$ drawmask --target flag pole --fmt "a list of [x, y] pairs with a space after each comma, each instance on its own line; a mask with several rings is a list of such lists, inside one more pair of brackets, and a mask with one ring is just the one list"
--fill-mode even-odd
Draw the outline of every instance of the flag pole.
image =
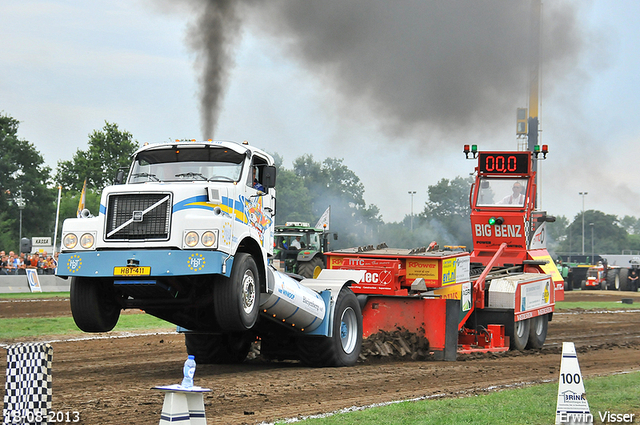
[[60, 203], [61, 199], [61, 191], [62, 187], [60, 184], [58, 187], [58, 192], [57, 207], [55, 225], [54, 231], [53, 246], [53, 251], [52, 256], [55, 256], [56, 250], [57, 236], [57, 232], [59, 220]]
[[82, 190], [80, 196], [80, 198], [77, 210], [77, 218], [81, 218], [82, 212], [85, 208], [86, 202], [86, 187], [87, 179], [85, 178]]

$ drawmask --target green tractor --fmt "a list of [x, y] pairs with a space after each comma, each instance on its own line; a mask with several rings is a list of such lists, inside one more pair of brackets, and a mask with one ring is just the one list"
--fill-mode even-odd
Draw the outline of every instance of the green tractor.
[[[328, 248], [328, 237], [329, 233], [320, 228], [311, 227], [309, 223], [301, 222], [288, 222], [284, 225], [275, 225], [274, 265], [277, 269], [289, 273], [297, 274], [307, 278], [313, 278], [316, 267], [326, 268], [326, 260], [324, 254]], [[334, 239], [337, 239], [337, 234], [333, 233]]]

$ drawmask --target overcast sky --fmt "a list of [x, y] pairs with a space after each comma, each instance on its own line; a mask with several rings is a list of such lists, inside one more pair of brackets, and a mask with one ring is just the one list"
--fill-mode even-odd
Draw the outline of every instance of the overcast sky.
[[[2, 0], [0, 6], [0, 111], [20, 121], [19, 137], [32, 142], [52, 168], [87, 146], [88, 135], [108, 122], [116, 123], [141, 143], [183, 138], [242, 140], [284, 157], [286, 167], [302, 154], [312, 154], [314, 159], [341, 158], [365, 183], [365, 202], [379, 206], [384, 221], [398, 221], [411, 211], [410, 191], [415, 191], [414, 212], [422, 211], [428, 187], [443, 178], [467, 177], [476, 165], [462, 154], [463, 143], [477, 143], [480, 149], [516, 149], [515, 111], [528, 103], [528, 54], [529, 0], [392, 1], [219, 1], [219, 11], [198, 0], [64, 1]], [[564, 1], [544, 2], [541, 89], [541, 143], [549, 144], [550, 156], [540, 165], [541, 207], [551, 213], [572, 219], [582, 208], [581, 192], [587, 192], [584, 209], [597, 209], [609, 214], [640, 216], [639, 160], [640, 128], [636, 115], [640, 108], [640, 24], [640, 1]], [[215, 36], [220, 38], [218, 86], [206, 72]], [[216, 93], [204, 101], [208, 89]]]

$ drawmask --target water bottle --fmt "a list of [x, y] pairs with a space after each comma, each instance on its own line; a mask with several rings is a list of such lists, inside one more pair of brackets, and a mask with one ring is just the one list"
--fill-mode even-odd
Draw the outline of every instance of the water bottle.
[[195, 372], [196, 367], [195, 356], [190, 354], [184, 364], [183, 371], [184, 377], [182, 381], [181, 386], [185, 388], [193, 388], [193, 379]]

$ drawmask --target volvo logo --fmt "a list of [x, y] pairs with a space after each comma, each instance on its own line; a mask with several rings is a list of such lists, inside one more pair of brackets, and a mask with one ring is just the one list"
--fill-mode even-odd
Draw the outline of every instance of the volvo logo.
[[143, 220], [143, 212], [141, 211], [133, 211], [132, 220], [134, 222], [142, 222]]

